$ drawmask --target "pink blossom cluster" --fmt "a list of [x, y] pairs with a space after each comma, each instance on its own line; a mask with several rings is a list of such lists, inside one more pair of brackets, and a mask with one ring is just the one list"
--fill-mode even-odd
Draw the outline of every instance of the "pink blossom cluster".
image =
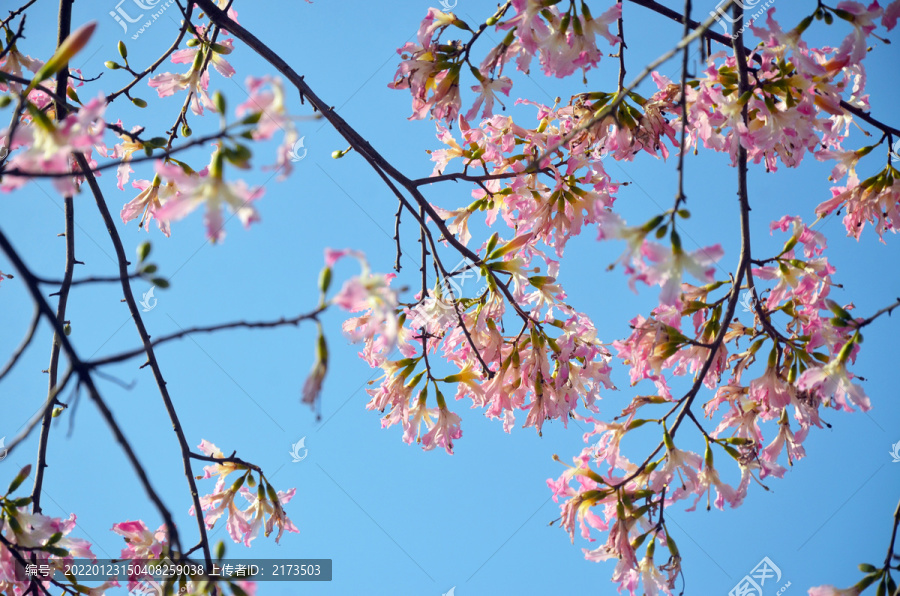
[[[384, 373], [367, 407], [385, 412], [381, 426], [402, 425], [404, 441], [421, 440], [419, 422], [428, 421], [430, 392], [443, 411], [442, 384], [456, 385], [456, 396], [513, 428], [516, 410], [526, 410], [525, 425], [540, 429], [544, 420], [575, 418], [594, 427], [584, 438], [590, 443], [559, 478], [548, 482], [561, 508], [561, 525], [573, 538], [576, 523], [586, 539], [605, 532], [605, 544], [585, 552], [588, 560], [617, 560], [612, 580], [629, 593], [672, 594], [681, 558], [664, 524], [663, 507], [690, 498], [689, 511], [702, 501], [719, 508], [740, 506], [753, 482], [784, 476], [787, 466], [805, 456], [803, 443], [812, 427], [823, 427], [823, 410], [869, 410], [870, 401], [850, 369], [859, 350], [861, 320], [830, 298], [835, 270], [825, 257], [825, 236], [796, 216], [784, 216], [770, 227], [787, 235], [782, 251], [769, 259], [753, 259], [740, 288], [715, 267], [724, 254], [719, 244], [685, 251], [677, 229], [689, 214], [677, 206], [639, 226], [627, 225], [613, 205], [620, 186], [608, 175], [601, 159], [631, 160], [642, 151], [664, 159], [679, 148], [682, 118], [687, 119], [686, 151], [709, 149], [727, 154], [736, 166], [739, 152], [768, 171], [799, 166], [806, 154], [833, 163], [832, 181], [848, 180], [814, 210], [820, 218], [844, 208], [847, 231], [858, 238], [866, 223], [873, 223], [879, 236], [898, 225], [898, 171], [891, 165], [861, 183], [856, 173], [859, 161], [891, 137], [860, 149], [846, 149], [855, 113], [869, 110], [864, 63], [879, 23], [889, 31], [895, 27], [900, 6], [844, 2], [820, 12], [849, 24], [850, 31], [838, 47], [810, 47], [803, 37], [814, 17], [785, 32], [770, 9], [765, 24], [754, 22], [751, 30], [763, 42], [748, 52], [747, 91], [742, 94], [738, 59], [723, 52], [711, 55], [699, 76], [682, 88], [655, 72], [656, 93], [646, 98], [634, 93], [591, 91], [574, 95], [567, 105], [545, 106], [518, 100], [537, 109], [538, 126], [526, 128], [508, 116], [493, 115], [496, 90], [508, 95], [513, 83], [501, 74], [513, 56], [524, 72], [536, 55], [546, 75], [564, 77], [597, 66], [596, 34], [619, 43], [605, 28], [618, 17], [618, 4], [596, 20], [563, 4], [523, 0], [510, 3], [515, 15], [504, 21], [504, 9], [486, 23], [508, 33], [476, 69], [468, 63], [476, 33], [469, 42], [441, 42], [441, 35], [451, 28], [472, 30], [456, 16], [432, 9], [422, 24], [417, 43], [400, 48], [404, 58], [391, 86], [412, 92], [415, 119], [432, 114], [442, 147], [431, 152], [435, 178], [476, 181], [469, 206], [431, 207], [460, 245], [472, 249], [473, 214], [490, 228], [503, 221], [512, 235], [504, 240], [496, 233], [474, 250], [463, 271], [473, 270], [486, 281], [474, 296], [461, 294], [450, 273], [439, 271], [435, 289], [423, 289], [411, 304], [398, 306], [400, 359], [373, 358], [370, 349], [360, 354]], [[658, 306], [647, 316], [635, 315], [628, 338], [602, 343], [590, 319], [567, 304], [559, 264], [569, 239], [595, 224], [599, 240], [623, 241], [626, 249], [618, 261], [631, 281], [661, 287]], [[657, 394], [638, 396], [610, 423], [596, 417], [601, 389], [610, 389], [613, 353], [628, 370], [632, 384], [651, 381]], [[627, 434], [651, 422], [663, 426], [664, 441], [643, 465], [630, 462], [619, 450]], [[698, 426], [707, 446], [701, 454], [674, 446], [681, 423]], [[475, 105], [461, 116], [460, 77], [467, 64], [477, 80]], [[714, 430], [707, 431], [687, 408], [703, 387], [714, 394], [702, 407]], [[743, 292], [754, 324], [724, 319]], [[672, 395], [675, 377], [694, 378], [695, 386], [685, 398]], [[737, 471], [734, 482], [718, 471], [733, 459]], [[662, 416], [639, 417], [643, 408], [662, 409]], [[668, 559], [653, 558], [657, 546], [668, 548]], [[759, 354], [768, 355], [765, 366], [753, 366]], [[460, 174], [450, 174], [451, 161], [460, 165]], [[452, 373], [439, 376], [436, 362]], [[458, 121], [457, 136], [447, 127]], [[688, 273], [701, 284], [686, 283]], [[575, 409], [580, 400], [589, 414]]]

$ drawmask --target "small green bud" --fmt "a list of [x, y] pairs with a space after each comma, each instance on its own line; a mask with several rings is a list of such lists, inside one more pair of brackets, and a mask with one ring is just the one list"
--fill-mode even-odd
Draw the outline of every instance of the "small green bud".
[[332, 279], [332, 270], [330, 267], [326, 267], [321, 270], [319, 277], [318, 285], [320, 292], [323, 294], [327, 293], [331, 283]]
[[213, 102], [219, 114], [225, 114], [225, 109], [226, 105], [224, 96], [220, 91], [216, 91], [213, 96]]
[[107, 61], [104, 63], [106, 67], [112, 70], [117, 70], [123, 68], [119, 64], [114, 61]]
[[13, 493], [24, 481], [30, 474], [32, 468], [31, 464], [28, 464], [20, 470], [20, 471], [10, 484], [8, 489], [7, 494]]
[[140, 108], [144, 108], [148, 105], [146, 101], [140, 98], [135, 97], [131, 100], [134, 105]]
[[127, 60], [127, 50], [126, 46], [124, 42], [120, 40], [118, 43], [118, 51], [122, 58]]
[[145, 241], [140, 244], [137, 248], [137, 252], [139, 263], [144, 261], [149, 255], [151, 251], [152, 247], [150, 243]]

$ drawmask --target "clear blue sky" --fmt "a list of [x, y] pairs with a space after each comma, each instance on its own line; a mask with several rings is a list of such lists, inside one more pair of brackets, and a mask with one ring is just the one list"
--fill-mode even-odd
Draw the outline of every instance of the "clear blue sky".
[[[501, 425], [455, 403], [465, 431], [453, 457], [405, 445], [396, 429], [383, 431], [363, 392], [373, 373], [340, 334], [341, 312], [323, 316], [331, 350], [331, 371], [325, 383], [321, 423], [298, 398], [313, 357], [314, 326], [198, 336], [158, 348], [159, 359], [190, 443], [205, 439], [262, 466], [278, 489], [298, 488], [288, 511], [301, 533], [286, 535], [280, 546], [260, 537], [250, 551], [229, 542], [229, 557], [334, 559], [334, 580], [326, 584], [261, 583], [259, 594], [408, 594], [440, 596], [455, 586], [457, 596], [481, 594], [615, 593], [609, 578], [615, 563], [589, 563], [561, 530], [547, 525], [559, 515], [544, 481], [563, 471], [552, 455], [568, 460], [584, 445], [578, 426], [546, 425], [541, 439], [529, 428], [504, 434]], [[766, 555], [780, 567], [790, 595], [822, 583], [846, 586], [858, 581], [857, 563], [883, 561], [893, 509], [900, 492], [900, 464], [891, 464], [890, 445], [900, 439], [895, 373], [897, 321], [885, 318], [869, 328], [857, 367], [875, 407], [869, 414], [825, 414], [833, 429], [814, 430], [805, 444], [809, 454], [766, 492], [755, 485], [740, 510], [684, 513], [681, 506], [665, 512], [685, 560], [686, 595], [725, 594]], [[345, 144], [326, 124], [318, 121], [299, 124], [309, 154], [283, 184], [256, 170], [246, 178], [267, 190], [258, 206], [263, 221], [246, 231], [233, 219], [221, 246], [206, 245], [200, 212], [175, 225], [170, 240], [151, 227], [152, 260], [173, 283], [144, 319], [154, 337], [195, 325], [296, 314], [314, 308], [324, 246], [364, 249], [377, 272], [393, 266], [393, 215], [397, 202], [360, 158], [330, 159]], [[241, 24], [263, 38], [384, 155], [411, 177], [430, 174], [431, 164], [423, 150], [438, 147], [432, 122], [408, 122], [410, 97], [387, 88], [398, 60], [394, 50], [413, 35], [430, 5], [425, 2], [236, 2]], [[108, 529], [117, 522], [141, 517], [154, 529], [161, 523], [92, 405], [85, 396], [53, 424], [44, 499], [48, 515], [78, 514], [78, 534], [92, 541], [98, 557], [117, 556], [124, 542]], [[177, 447], [149, 370], [136, 360], [106, 370], [134, 388], [98, 379], [101, 389], [178, 522], [186, 543], [195, 532]], [[604, 271], [622, 247], [597, 243], [591, 229], [570, 243], [561, 275], [573, 304], [593, 316], [601, 337], [610, 341], [628, 335], [628, 320], [653, 308], [656, 290], [632, 294], [622, 273]], [[900, 296], [896, 267], [899, 238], [889, 233], [883, 246], [867, 233], [859, 243], [847, 237], [834, 216], [819, 226], [829, 237], [829, 257], [845, 290], [835, 290], [834, 297], [868, 315]], [[733, 270], [737, 257], [736, 173], [721, 155], [703, 153], [687, 160], [687, 203], [694, 215], [682, 233], [687, 248], [721, 241], [726, 251], [721, 274]], [[0, 199], [0, 224], [37, 274], [59, 278], [64, 261], [62, 199], [46, 181]], [[800, 170], [767, 174], [755, 166], [749, 175], [756, 255], [776, 250], [784, 240], [768, 237], [768, 222], [787, 213], [813, 218], [813, 207], [829, 196], [828, 167], [808, 159]], [[117, 286], [76, 288], [70, 299], [71, 339], [83, 357], [99, 357], [140, 345]], [[607, 163], [608, 172], [631, 185], [622, 188], [616, 205], [628, 220], [639, 223], [671, 205], [676, 181], [674, 164], [641, 157], [631, 164]], [[0, 435], [12, 439], [45, 399], [50, 335], [44, 327], [16, 370], [3, 384]], [[121, 27], [107, 14], [116, 5], [110, 1], [75, 4], [75, 24], [97, 19], [98, 33], [78, 59], [87, 78], [102, 74], [100, 89], [119, 89], [127, 75], [104, 70], [103, 61], [115, 59]], [[676, 42], [681, 28], [632, 4], [625, 3], [628, 78]], [[114, 275], [113, 249], [89, 194], [76, 198], [78, 275]], [[867, 61], [873, 112], [896, 123], [898, 46], [878, 45]], [[19, 280], [6, 280], [0, 289], [1, 354], [10, 354], [26, 330], [32, 307]], [[161, 133], [173, 122], [184, 96], [159, 102], [145, 85], [137, 86], [151, 108], [115, 107], [110, 116]], [[135, 41], [127, 39], [131, 63], [143, 66], [169, 46], [175, 30], [174, 5]], [[535, 70], [530, 78], [516, 72], [513, 95], [548, 103], [584, 89], [579, 79], [549, 80]], [[245, 99], [244, 77], [273, 71], [237, 43], [234, 81], [211, 74], [211, 89], [222, 89], [232, 107]], [[33, 56], [49, 57], [55, 30], [55, 3], [43, 0], [31, 11], [26, 47]], [[648, 387], [628, 388], [627, 369], [616, 364], [613, 378], [621, 391], [606, 393], [600, 412], [610, 418], [637, 392], [648, 393]], [[468, 186], [448, 183], [427, 189], [427, 198], [444, 207], [470, 203]], [[36, 435], [0, 464], [0, 482], [7, 482], [36, 452]], [[414, 228], [404, 222], [402, 286], [416, 276]], [[490, 15], [492, 1], [460, 0], [454, 12], [474, 24]], [[775, 2], [784, 27], [793, 26], [814, 3]], [[614, 59], [589, 75], [589, 89], [611, 90], [615, 84]], [[117, 191], [112, 171], [100, 180], [114, 213], [137, 191]], [[133, 223], [119, 227], [129, 252], [149, 236]], [[624, 448], [631, 460], [642, 459], [657, 437]], [[309, 456], [292, 464], [290, 446], [304, 436]], [[274, 145], [260, 147], [256, 163], [273, 162]], [[336, 284], [356, 271], [349, 262], [336, 270]], [[860, 173], [881, 168], [881, 156], [861, 163]], [[533, 109], [516, 108], [513, 114], [531, 123]], [[195, 133], [216, 124], [192, 118]], [[291, 111], [309, 114], [291, 93]], [[695, 7], [701, 17], [714, 7], [710, 0]], [[673, 61], [660, 71], [675, 78], [678, 68]], [[198, 152], [192, 162], [202, 167], [207, 154]], [[0, 256], [0, 270], [12, 270]]]

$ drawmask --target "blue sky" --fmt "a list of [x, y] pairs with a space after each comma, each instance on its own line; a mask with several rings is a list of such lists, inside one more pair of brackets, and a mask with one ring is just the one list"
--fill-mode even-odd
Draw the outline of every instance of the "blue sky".
[[[615, 593], [609, 579], [614, 563], [588, 563], [562, 530], [547, 525], [559, 515], [544, 481], [563, 471], [552, 455], [568, 460], [582, 448], [582, 431], [575, 423], [545, 425], [542, 438], [518, 425], [508, 436], [499, 424], [456, 404], [465, 432], [453, 456], [405, 445], [396, 429], [381, 430], [377, 414], [364, 410], [366, 385], [375, 375], [340, 334], [341, 312], [322, 316], [330, 347], [330, 373], [325, 383], [321, 422], [298, 398], [313, 357], [314, 326], [193, 336], [158, 348], [159, 361], [191, 445], [206, 439], [263, 467], [276, 489], [298, 488], [287, 510], [301, 532], [285, 536], [280, 545], [261, 537], [248, 552], [217, 529], [212, 539], [226, 538], [229, 557], [334, 559], [333, 582], [297, 585], [262, 583], [259, 594], [444, 594], [454, 586], [456, 594]], [[686, 594], [725, 594], [765, 556], [779, 567], [789, 595], [826, 582], [846, 587], [859, 579], [858, 562], [882, 562], [900, 482], [888, 451], [900, 438], [895, 384], [897, 323], [886, 317], [868, 329], [856, 369], [875, 405], [869, 414], [826, 413], [831, 429], [813, 430], [805, 444], [808, 455], [765, 492], [756, 485], [739, 510], [686, 513], [679, 506], [665, 512], [683, 556]], [[362, 249], [376, 271], [389, 272], [394, 262], [393, 219], [397, 201], [357, 155], [334, 161], [330, 152], [347, 146], [323, 120], [299, 123], [308, 153], [285, 183], [255, 169], [244, 177], [266, 189], [258, 205], [263, 220], [246, 231], [233, 219], [221, 245], [206, 244], [199, 212], [174, 226], [170, 240], [151, 227], [151, 258], [172, 284], [144, 319], [154, 337], [189, 326], [292, 316], [315, 307], [323, 247]], [[409, 122], [410, 97], [387, 88], [397, 62], [396, 48], [413, 36], [430, 3], [319, 2], [236, 3], [241, 23], [262, 38], [379, 151], [412, 178], [432, 172], [426, 149], [438, 148], [432, 121]], [[92, 541], [98, 557], [117, 556], [124, 543], [109, 530], [114, 522], [140, 518], [155, 528], [161, 523], [90, 401], [84, 396], [54, 423], [43, 499], [48, 515], [78, 514], [77, 534]], [[99, 387], [171, 509], [188, 544], [195, 530], [177, 447], [149, 370], [137, 359], [105, 370], [132, 387], [98, 379]], [[598, 243], [592, 229], [570, 243], [561, 273], [571, 303], [592, 316], [602, 339], [627, 337], [629, 320], [655, 306], [656, 290], [632, 294], [621, 271], [605, 271], [622, 247]], [[735, 174], [724, 156], [702, 152], [686, 160], [686, 190], [693, 217], [683, 225], [685, 247], [723, 244], [722, 275], [734, 268], [739, 250]], [[897, 237], [846, 239], [838, 217], [821, 222], [842, 289], [834, 297], [869, 315], [899, 296]], [[60, 277], [64, 260], [62, 199], [45, 180], [0, 199], [0, 224], [34, 271], [45, 277]], [[788, 212], [813, 220], [812, 209], [829, 195], [828, 166], [807, 159], [799, 170], [750, 171], [755, 255], [778, 250], [784, 239], [768, 235], [768, 223]], [[84, 358], [101, 357], [140, 345], [117, 285], [80, 287], [70, 297], [71, 340]], [[632, 163], [605, 163], [610, 175], [631, 183], [620, 190], [617, 206], [628, 221], [641, 222], [672, 205], [676, 181], [674, 165], [642, 156]], [[4, 381], [0, 437], [15, 437], [45, 398], [50, 334], [44, 327], [14, 373]], [[75, 24], [97, 19], [99, 31], [78, 59], [86, 77], [103, 76], [81, 99], [120, 88], [127, 75], [105, 70], [123, 30], [108, 14], [115, 2], [75, 4]], [[680, 27], [641, 8], [625, 3], [628, 79], [678, 40]], [[78, 276], [115, 274], [114, 253], [91, 196], [76, 197]], [[897, 46], [877, 45], [867, 61], [873, 113], [889, 120], [895, 115]], [[1, 354], [10, 354], [26, 330], [32, 307], [18, 279], [0, 287]], [[184, 96], [161, 101], [143, 83], [136, 88], [152, 107], [116, 106], [108, 115], [161, 133], [173, 123]], [[168, 47], [174, 34], [173, 5], [136, 40], [127, 39], [131, 63], [145, 65]], [[579, 77], [560, 82], [516, 72], [513, 95], [548, 103], [584, 89]], [[211, 74], [211, 89], [221, 89], [232, 107], [245, 99], [244, 77], [273, 71], [237, 43], [234, 81]], [[27, 53], [47, 59], [54, 39], [54, 3], [41, 0], [29, 18]], [[610, 418], [644, 386], [629, 388], [626, 368], [613, 366], [618, 392], [608, 392], [599, 407]], [[468, 186], [446, 183], [424, 189], [429, 200], [444, 207], [470, 203]], [[417, 236], [407, 217], [402, 230], [404, 253], [400, 286], [416, 279]], [[13, 476], [36, 453], [36, 435], [0, 463], [0, 483]], [[460, 0], [454, 12], [474, 24], [487, 17], [495, 5], [488, 1]], [[609, 58], [588, 77], [588, 89], [614, 89], [616, 62]], [[786, 27], [795, 24], [813, 4], [778, 1], [776, 14]], [[117, 191], [112, 171], [100, 180], [113, 213], [138, 191]], [[659, 439], [649, 435], [624, 447], [628, 457], [641, 460]], [[132, 222], [119, 228], [129, 252], [149, 236]], [[304, 436], [309, 457], [293, 464], [290, 447]], [[274, 161], [274, 144], [257, 148], [257, 164]], [[511, 113], [529, 124], [535, 111], [509, 103]], [[334, 285], [356, 272], [355, 263], [339, 264]], [[191, 119], [195, 134], [216, 126], [214, 119]], [[859, 167], [872, 174], [884, 161], [874, 156]], [[188, 161], [202, 168], [208, 154], [197, 150]], [[675, 60], [659, 70], [675, 79], [679, 71]], [[292, 93], [292, 113], [309, 115]], [[695, 7], [700, 16], [715, 7], [710, 0]], [[135, 282], [138, 299], [150, 286]], [[0, 256], [0, 270], [12, 269]]]

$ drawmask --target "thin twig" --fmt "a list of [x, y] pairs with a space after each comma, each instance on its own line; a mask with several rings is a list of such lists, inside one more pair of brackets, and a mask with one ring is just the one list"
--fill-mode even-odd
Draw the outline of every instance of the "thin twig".
[[[206, 525], [201, 514], [202, 509], [190, 461], [190, 448], [188, 444], [170, 396], [146, 329], [132, 291], [128, 270], [129, 263], [122, 242], [98, 184], [93, 174], [85, 171], [85, 179], [89, 186], [113, 244], [116, 255], [124, 298], [131, 314], [147, 355], [158, 388], [180, 447], [184, 470], [197, 516], [198, 528], [201, 539], [205, 544], [203, 551], [207, 568], [211, 568], [212, 558], [208, 543]], [[83, 155], [77, 155], [76, 159], [80, 167], [87, 170], [88, 164]]]
[[[210, 333], [228, 329], [243, 328], [253, 329], [258, 328], [271, 328], [290, 325], [296, 326], [301, 322], [307, 320], [316, 320], [319, 314], [328, 308], [327, 304], [312, 311], [287, 319], [283, 317], [276, 320], [251, 322], [239, 321], [207, 326], [193, 327], [153, 339], [150, 343], [154, 347], [164, 343], [198, 333]], [[145, 348], [139, 348], [100, 359], [86, 362], [91, 369], [123, 361], [145, 354]]]

